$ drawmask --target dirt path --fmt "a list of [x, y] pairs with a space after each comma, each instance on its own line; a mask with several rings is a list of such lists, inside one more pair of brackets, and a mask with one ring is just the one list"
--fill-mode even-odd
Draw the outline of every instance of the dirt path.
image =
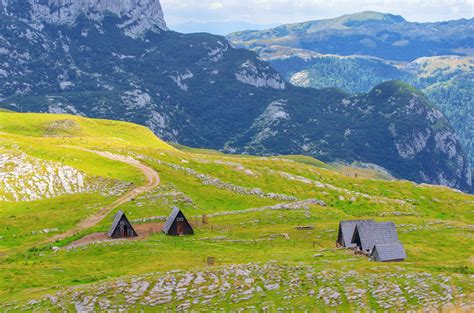
[[132, 158], [106, 152], [84, 149], [86, 148], [67, 146], [62, 146], [71, 149], [77, 149], [88, 152], [97, 154], [112, 160], [126, 163], [140, 170], [145, 175], [147, 182], [145, 185], [135, 188], [123, 195], [112, 203], [104, 207], [99, 211], [93, 215], [87, 218], [73, 228], [66, 232], [46, 239], [36, 243], [16, 249], [11, 249], [7, 252], [0, 253], [0, 264], [4, 258], [24, 250], [45, 244], [49, 244], [72, 236], [81, 231], [92, 227], [101, 222], [108, 214], [121, 205], [144, 193], [152, 190], [160, 185], [160, 178], [157, 172], [153, 169]]
[[94, 153], [112, 160], [126, 163], [140, 170], [144, 174], [147, 179], [147, 183], [144, 185], [133, 189], [122, 196], [109, 205], [103, 208], [95, 214], [87, 218], [72, 229], [66, 232], [50, 238], [49, 242], [65, 239], [83, 230], [93, 227], [102, 221], [112, 211], [121, 205], [142, 194], [152, 190], [160, 185], [160, 178], [157, 172], [153, 169], [132, 158], [114, 154], [107, 152], [103, 152], [75, 147], [74, 148], [89, 152]]

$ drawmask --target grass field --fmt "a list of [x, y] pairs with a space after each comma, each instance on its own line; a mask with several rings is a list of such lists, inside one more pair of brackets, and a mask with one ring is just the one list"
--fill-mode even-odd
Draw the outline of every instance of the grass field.
[[[95, 226], [66, 239], [50, 244], [41, 244], [46, 239], [66, 231], [119, 196], [93, 192], [68, 194], [27, 202], [0, 202], [0, 286], [0, 311], [34, 310], [45, 311], [167, 310], [235, 310], [241, 308], [251, 311], [304, 310], [322, 311], [415, 310], [420, 308], [469, 310], [473, 308], [474, 197], [447, 188], [421, 185], [403, 181], [387, 180], [384, 175], [365, 169], [331, 166], [307, 157], [295, 156], [265, 158], [230, 156], [211, 151], [173, 147], [161, 141], [145, 128], [126, 123], [85, 119], [73, 116], [0, 113], [0, 154], [23, 153], [33, 158], [66, 165], [78, 170], [94, 182], [122, 182], [131, 188], [144, 183], [144, 177], [132, 166], [73, 148], [75, 146], [129, 156], [151, 167], [159, 173], [162, 184], [155, 190], [141, 195], [120, 207], [134, 223], [162, 222], [174, 206], [180, 207], [195, 227], [195, 236], [173, 238], [157, 233], [143, 240], [106, 242], [66, 249], [71, 242], [91, 233], [107, 231], [115, 212]], [[375, 263], [335, 246], [339, 220], [360, 218], [395, 222], [408, 255], [405, 263]], [[206, 263], [207, 257], [216, 257], [216, 263], [211, 266]], [[209, 214], [209, 224], [203, 224], [200, 217]], [[313, 226], [311, 230], [297, 230], [296, 226]]]

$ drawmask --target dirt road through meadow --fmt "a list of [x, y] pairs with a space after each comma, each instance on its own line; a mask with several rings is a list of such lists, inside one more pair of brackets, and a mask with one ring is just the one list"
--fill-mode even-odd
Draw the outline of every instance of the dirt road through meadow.
[[144, 186], [137, 187], [123, 195], [112, 203], [104, 207], [93, 215], [87, 218], [79, 224], [65, 233], [59, 234], [51, 238], [48, 242], [53, 242], [57, 240], [61, 240], [69, 237], [81, 231], [92, 227], [98, 224], [114, 210], [121, 205], [142, 194], [152, 190], [160, 185], [160, 178], [157, 172], [153, 169], [132, 158], [107, 152], [104, 152], [74, 147], [84, 151], [91, 152], [115, 161], [126, 163], [140, 170], [145, 175], [147, 182]]

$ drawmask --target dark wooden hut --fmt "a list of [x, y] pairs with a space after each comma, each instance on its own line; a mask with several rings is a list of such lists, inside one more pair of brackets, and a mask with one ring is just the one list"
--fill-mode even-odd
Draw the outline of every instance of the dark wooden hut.
[[190, 235], [195, 234], [192, 227], [182, 212], [179, 208], [175, 207], [170, 215], [167, 219], [165, 224], [163, 228], [163, 232], [168, 235], [177, 236], [186, 235]]
[[373, 248], [376, 243], [383, 244], [394, 243], [399, 242], [398, 236], [395, 224], [392, 222], [385, 222], [379, 223], [375, 222], [373, 223], [364, 223], [356, 226], [353, 237], [351, 243], [356, 245], [359, 250], [365, 253], [370, 254]]
[[341, 221], [339, 225], [338, 236], [336, 244], [339, 247], [352, 248], [356, 247], [356, 244], [352, 243], [352, 239], [355, 231], [356, 226], [359, 225], [367, 223], [373, 223], [376, 221], [370, 220], [352, 220], [348, 221]]
[[394, 243], [382, 244], [376, 243], [370, 255], [372, 260], [378, 262], [400, 262], [405, 260], [407, 256], [404, 248], [401, 242], [396, 242]]
[[137, 237], [138, 235], [129, 221], [123, 211], [118, 211], [115, 216], [114, 219], [113, 223], [108, 233], [107, 234], [111, 239], [128, 238]]

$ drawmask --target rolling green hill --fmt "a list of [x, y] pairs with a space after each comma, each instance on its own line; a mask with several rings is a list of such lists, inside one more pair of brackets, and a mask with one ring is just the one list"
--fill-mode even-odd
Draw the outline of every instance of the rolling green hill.
[[[9, 185], [0, 189], [0, 263], [0, 311], [89, 311], [124, 310], [149, 312], [171, 310], [285, 310], [290, 311], [363, 310], [472, 309], [472, 283], [474, 244], [471, 232], [474, 219], [474, 197], [451, 189], [394, 180], [374, 170], [331, 166], [307, 157], [256, 157], [231, 155], [182, 147], [174, 148], [155, 137], [146, 128], [126, 123], [60, 115], [0, 113], [0, 178]], [[407, 262], [381, 264], [335, 247], [338, 221], [364, 218], [395, 222], [408, 254]], [[86, 240], [107, 231], [115, 211], [124, 211], [143, 237], [137, 240], [96, 242]], [[130, 200], [116, 207], [90, 227], [76, 228], [129, 191], [147, 183], [138, 164], [157, 172], [161, 181], [158, 187], [137, 194]], [[167, 237], [157, 230], [174, 205], [180, 207], [195, 227], [195, 235], [187, 237]], [[20, 193], [37, 196], [33, 200], [11, 197]], [[207, 257], [216, 257], [215, 265], [206, 264]], [[202, 214], [208, 214], [208, 224], [202, 224]], [[63, 177], [59, 183], [54, 177]]]

